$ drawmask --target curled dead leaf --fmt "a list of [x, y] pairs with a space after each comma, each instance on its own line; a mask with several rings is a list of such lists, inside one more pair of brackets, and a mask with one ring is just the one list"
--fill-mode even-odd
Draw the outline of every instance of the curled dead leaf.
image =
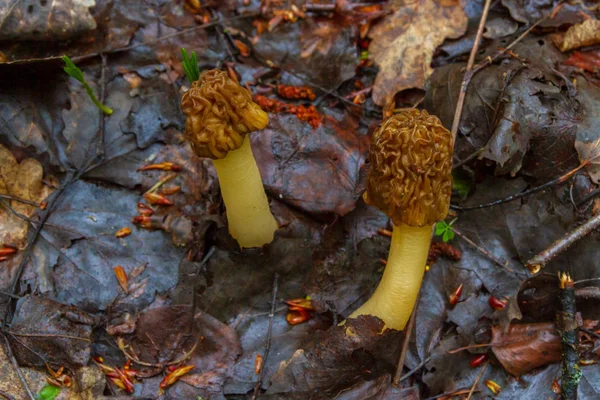
[[[19, 162], [8, 149], [0, 144], [0, 194], [8, 195], [31, 202], [39, 203], [51, 193], [52, 189], [42, 183], [43, 169], [40, 163], [36, 160], [29, 158]], [[12, 213], [4, 207], [0, 207], [0, 243], [12, 243], [21, 248], [25, 246], [28, 229], [28, 222]], [[35, 206], [15, 200], [5, 200], [14, 211], [27, 217], [31, 217], [36, 210]]]
[[569, 28], [564, 36], [558, 35], [554, 36], [553, 41], [558, 48], [563, 52], [569, 51], [575, 49], [600, 43], [600, 20], [592, 19], [586, 19], [586, 20]]

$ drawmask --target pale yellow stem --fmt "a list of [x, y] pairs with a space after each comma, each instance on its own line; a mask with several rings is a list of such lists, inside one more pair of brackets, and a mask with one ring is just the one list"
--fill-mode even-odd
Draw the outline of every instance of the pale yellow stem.
[[429, 251], [432, 229], [431, 225], [423, 227], [412, 227], [405, 225], [394, 226], [387, 263], [383, 276], [376, 290], [370, 299], [357, 310], [349, 316], [355, 318], [360, 315], [373, 315], [383, 320], [388, 328], [402, 330], [408, 321], [415, 304], [421, 284]]
[[249, 138], [244, 138], [242, 145], [239, 149], [229, 152], [224, 159], [213, 160], [219, 180], [222, 196], [225, 204], [230, 234], [237, 240], [242, 248], [259, 247], [271, 242], [278, 227], [277, 223], [270, 210], [269, 205], [263, 186], [262, 181], [251, 147]]

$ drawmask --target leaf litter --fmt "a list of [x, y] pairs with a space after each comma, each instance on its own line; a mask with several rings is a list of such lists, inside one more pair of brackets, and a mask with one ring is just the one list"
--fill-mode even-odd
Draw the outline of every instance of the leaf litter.
[[[466, 207], [502, 199], [556, 178], [591, 160], [572, 179], [518, 200], [479, 210], [457, 212], [449, 245], [462, 253], [460, 259], [438, 258], [426, 271], [403, 370], [412, 374], [396, 388], [391, 384], [401, 347], [401, 333], [383, 330], [382, 322], [369, 316], [336, 325], [370, 295], [379, 280], [390, 241], [378, 231], [391, 226], [386, 216], [361, 202], [370, 134], [380, 121], [381, 106], [411, 106], [421, 101], [406, 89], [424, 89], [423, 105], [450, 127], [464, 71], [464, 58], [475, 41], [469, 26], [478, 24], [482, 8], [474, 2], [394, 2], [375, 7], [348, 3], [294, 6], [252, 2], [237, 7], [249, 13], [236, 14], [233, 3], [197, 7], [193, 1], [154, 2], [143, 8], [128, 2], [99, 1], [88, 13], [79, 13], [82, 29], [74, 41], [57, 40], [51, 26], [1, 24], [7, 45], [0, 48], [8, 64], [0, 66], [0, 196], [0, 232], [4, 249], [18, 248], [0, 263], [1, 290], [21, 297], [17, 300], [4, 294], [5, 334], [31, 390], [37, 394], [46, 385], [46, 361], [56, 370], [63, 366], [75, 382], [73, 388], [62, 388], [58, 397], [71, 398], [123, 398], [124, 394], [89, 358], [103, 356], [110, 365], [123, 366], [129, 357], [142, 377], [134, 385], [135, 395], [156, 398], [164, 378], [178, 370], [187, 372], [170, 383], [161, 398], [250, 398], [258, 379], [256, 361], [264, 355], [268, 326], [272, 326], [271, 351], [262, 364], [261, 398], [423, 398], [473, 388], [474, 398], [490, 396], [491, 380], [501, 387], [498, 398], [540, 399], [552, 395], [552, 382], [559, 377], [560, 348], [554, 328], [556, 287], [553, 280], [529, 280], [523, 263], [590, 216], [595, 199], [577, 202], [597, 190], [596, 129], [598, 78], [592, 49], [569, 50], [596, 43], [583, 34], [597, 21], [597, 10], [588, 4], [504, 1], [494, 5], [477, 61], [484, 62], [538, 21], [543, 28], [529, 33], [493, 64], [476, 71], [468, 91], [455, 148], [455, 167], [470, 188], [452, 202]], [[313, 107], [320, 119], [318, 126], [291, 114], [271, 112], [269, 127], [251, 143], [279, 226], [276, 239], [265, 251], [240, 251], [228, 235], [215, 171], [211, 163], [197, 159], [183, 140], [184, 121], [178, 102], [187, 85], [179, 58], [181, 46], [197, 53], [201, 70], [223, 66], [258, 94], [300, 109]], [[548, 264], [546, 272], [568, 269], [576, 280], [597, 278], [597, 234], [591, 233]], [[93, 90], [115, 113], [103, 117], [79, 84], [65, 77], [56, 58], [66, 53], [76, 62]], [[597, 330], [596, 284], [592, 281], [578, 289], [577, 305], [587, 330]], [[288, 325], [284, 300], [309, 297], [316, 309], [304, 323]], [[27, 398], [11, 359], [2, 349], [3, 390], [18, 398]], [[597, 367], [583, 366], [579, 398], [593, 398], [599, 394]], [[282, 98], [277, 85], [311, 89], [315, 96]], [[273, 274], [280, 274], [274, 314], [270, 316]], [[181, 171], [140, 168], [167, 163], [181, 165]], [[473, 369], [473, 358], [485, 353], [492, 360]], [[47, 43], [25, 41], [35, 28]], [[501, 311], [490, 306], [490, 298], [509, 301]], [[535, 332], [536, 341], [523, 341], [524, 332]], [[583, 333], [580, 342], [595, 347], [595, 342]], [[167, 199], [159, 205], [146, 201], [157, 196]], [[449, 300], [460, 285], [463, 291], [456, 301]], [[452, 352], [472, 344], [489, 346]], [[365, 98], [352, 101], [361, 90]], [[582, 40], [571, 45], [571, 35]], [[19, 71], [11, 63], [26, 65]]]

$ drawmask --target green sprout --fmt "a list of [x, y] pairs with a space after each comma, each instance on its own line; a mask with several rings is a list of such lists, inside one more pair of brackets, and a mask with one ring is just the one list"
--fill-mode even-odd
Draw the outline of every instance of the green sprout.
[[60, 387], [53, 386], [55, 385], [46, 384], [40, 391], [36, 398], [39, 400], [53, 400], [58, 396], [61, 391]]
[[452, 225], [456, 222], [457, 218], [455, 218], [448, 223], [444, 221], [437, 222], [435, 228], [435, 236], [442, 236], [442, 239], [445, 243], [453, 239], [455, 235]]
[[182, 58], [182, 65], [184, 69], [186, 75], [190, 83], [199, 80], [200, 76], [200, 72], [198, 66], [196, 52], [191, 52], [191, 58], [185, 48], [181, 48]]
[[92, 89], [89, 85], [85, 80], [83, 73], [80, 68], [77, 67], [68, 56], [64, 55], [62, 59], [65, 63], [64, 71], [69, 75], [81, 83], [84, 87], [88, 95], [95, 105], [103, 112], [108, 115], [112, 115], [113, 110], [107, 107], [100, 102], [96, 97]]

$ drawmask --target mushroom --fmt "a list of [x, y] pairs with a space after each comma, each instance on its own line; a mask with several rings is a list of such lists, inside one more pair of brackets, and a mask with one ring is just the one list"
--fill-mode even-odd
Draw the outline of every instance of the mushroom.
[[271, 242], [278, 227], [277, 223], [270, 210], [260, 175], [247, 134], [265, 128], [268, 122], [268, 115], [253, 101], [249, 91], [228, 77], [226, 73], [218, 70], [210, 70], [202, 73], [200, 77], [182, 97], [181, 106], [186, 118], [185, 135], [196, 155], [213, 159], [226, 209], [230, 235], [236, 239], [242, 248], [259, 247]]
[[366, 203], [377, 207], [390, 217], [394, 225], [386, 268], [379, 284], [371, 298], [349, 316], [355, 318], [360, 315], [373, 315], [383, 320], [388, 328], [403, 330], [414, 307], [425, 269], [434, 224], [448, 215], [452, 184], [451, 172], [453, 144], [452, 136], [436, 116], [414, 109], [406, 109], [386, 120], [373, 134], [369, 156], [371, 164], [367, 181], [367, 189], [363, 197]]

